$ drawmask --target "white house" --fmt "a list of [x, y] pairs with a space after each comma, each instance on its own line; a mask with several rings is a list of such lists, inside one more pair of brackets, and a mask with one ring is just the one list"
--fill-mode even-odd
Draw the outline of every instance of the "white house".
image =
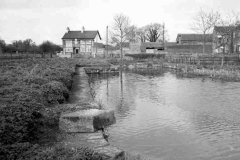
[[67, 33], [66, 32], [62, 38], [63, 50], [63, 57], [65, 54], [65, 57], [70, 57], [75, 54], [80, 54], [86, 56], [90, 56], [95, 57], [96, 53], [98, 52], [98, 48], [97, 45], [93, 45], [96, 43], [100, 43], [101, 41], [101, 37], [98, 30], [90, 31], [86, 31], [83, 26], [82, 31], [70, 31], [70, 28]]

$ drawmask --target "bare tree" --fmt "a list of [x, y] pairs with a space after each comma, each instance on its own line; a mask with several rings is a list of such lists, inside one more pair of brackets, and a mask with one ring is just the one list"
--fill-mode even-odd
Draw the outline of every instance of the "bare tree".
[[201, 8], [200, 7], [200, 11], [196, 13], [196, 14], [193, 18], [193, 22], [191, 26], [191, 29], [196, 32], [202, 34], [203, 34], [203, 53], [205, 53], [206, 35], [212, 33], [213, 29], [214, 26], [218, 23], [220, 19], [220, 15], [218, 11], [212, 11], [214, 10], [208, 11], [206, 11]]
[[121, 59], [123, 58], [122, 45], [123, 42], [127, 41], [127, 36], [128, 36], [130, 32], [129, 30], [130, 26], [130, 22], [129, 17], [126, 16], [122, 14], [118, 14], [114, 16], [114, 19], [112, 25], [112, 30], [110, 32], [112, 41], [113, 40], [115, 41], [113, 42], [120, 44], [121, 55]]
[[126, 35], [126, 39], [130, 42], [137, 42], [138, 40], [137, 32], [138, 28], [134, 25], [133, 25], [129, 27], [128, 34]]
[[145, 27], [146, 35], [146, 39], [151, 42], [156, 42], [160, 37], [161, 36], [163, 35], [163, 25], [162, 25], [158, 23], [152, 23], [150, 24]]
[[138, 28], [136, 32], [136, 34], [138, 41], [142, 42], [146, 42], [147, 38], [146, 37], [146, 28], [144, 27], [140, 27], [142, 28]]

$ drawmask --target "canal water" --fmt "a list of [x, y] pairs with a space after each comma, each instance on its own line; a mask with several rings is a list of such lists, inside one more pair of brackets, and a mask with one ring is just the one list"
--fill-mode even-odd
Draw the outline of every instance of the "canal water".
[[109, 139], [110, 143], [127, 151], [140, 153], [154, 159], [173, 160], [194, 160], [198, 159], [205, 160], [240, 160], [240, 83], [200, 78], [185, 78], [169, 71], [134, 70], [136, 71], [124, 71], [122, 74], [113, 76], [95, 76], [91, 77], [95, 92], [95, 100], [103, 104], [105, 109], [114, 109], [117, 120], [117, 123], [107, 128], [110, 135]]

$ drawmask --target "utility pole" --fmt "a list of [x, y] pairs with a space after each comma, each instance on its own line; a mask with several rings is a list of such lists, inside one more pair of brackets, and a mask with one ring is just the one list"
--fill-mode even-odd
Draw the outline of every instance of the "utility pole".
[[[108, 56], [108, 25], [106, 28], [106, 52]], [[105, 56], [104, 55], [104, 57], [105, 57]]]
[[165, 23], [163, 21], [163, 48], [165, 51]]

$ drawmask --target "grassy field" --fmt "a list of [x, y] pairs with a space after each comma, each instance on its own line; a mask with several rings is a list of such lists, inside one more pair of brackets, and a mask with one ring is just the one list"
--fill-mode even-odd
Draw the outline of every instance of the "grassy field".
[[[0, 133], [0, 159], [56, 159], [56, 157], [64, 159], [76, 159], [73, 157], [78, 157], [79, 160], [85, 156], [91, 159], [100, 159], [101, 156], [94, 153], [91, 150], [83, 148], [84, 152], [80, 152], [79, 149], [72, 150], [55, 146], [51, 147], [42, 147], [39, 142], [47, 144], [54, 140], [54, 135], [49, 137], [51, 130], [57, 126], [58, 126], [58, 121], [59, 115], [65, 108], [60, 107], [64, 105], [58, 105], [67, 101], [69, 96], [69, 91], [72, 86], [73, 77], [75, 73], [75, 65], [81, 63], [81, 61], [76, 59], [48, 58], [43, 59], [39, 58], [37, 59], [11, 60], [0, 62]], [[43, 141], [44, 136], [47, 140]]]

